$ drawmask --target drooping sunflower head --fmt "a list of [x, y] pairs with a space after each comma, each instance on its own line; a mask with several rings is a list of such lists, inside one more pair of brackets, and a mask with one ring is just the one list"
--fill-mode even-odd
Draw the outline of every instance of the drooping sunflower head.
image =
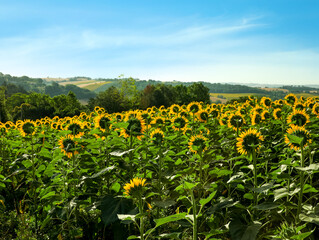
[[236, 114], [231, 114], [228, 119], [228, 127], [233, 129], [236, 130], [241, 128], [245, 123], [244, 117], [239, 113], [234, 113]]
[[298, 98], [293, 94], [291, 93], [287, 95], [286, 94], [285, 99], [288, 105], [292, 106], [296, 105], [295, 104], [298, 100]]
[[161, 129], [157, 128], [158, 129], [153, 130], [150, 135], [150, 138], [154, 140], [151, 141], [156, 145], [160, 145], [163, 142], [164, 138], [164, 133]]
[[273, 115], [276, 120], [281, 119], [282, 115], [282, 110], [280, 108], [276, 108], [273, 112]]
[[72, 119], [69, 124], [66, 125], [65, 130], [67, 130], [71, 131], [70, 135], [72, 135], [76, 138], [79, 138], [84, 135], [84, 130], [82, 122], [81, 122], [78, 120], [76, 120]]
[[[297, 151], [301, 149], [301, 147], [305, 147], [309, 145], [312, 141], [309, 133], [304, 127], [295, 125], [292, 125], [288, 130], [287, 128], [287, 133], [285, 136], [285, 143], [287, 143], [291, 149], [293, 149]], [[297, 142], [292, 139], [291, 136], [295, 136], [299, 138], [297, 139], [301, 139], [301, 142]]]
[[315, 103], [314, 105], [313, 103], [312, 112], [313, 114], [318, 115], [319, 115], [319, 103]]
[[134, 198], [134, 197], [141, 198], [146, 189], [145, 186], [148, 185], [144, 182], [146, 182], [146, 179], [140, 178], [136, 177], [138, 178], [131, 179], [130, 182], [125, 184], [124, 188], [125, 192], [123, 193], [127, 196], [130, 196]]
[[254, 129], [251, 128], [246, 131], [241, 133], [237, 140], [236, 147], [237, 145], [237, 151], [241, 154], [246, 155], [250, 154], [254, 151], [258, 151], [260, 147], [261, 142], [263, 141], [263, 137], [260, 132], [255, 129]]
[[163, 126], [165, 123], [165, 119], [159, 116], [155, 117], [151, 122], [151, 124], [159, 127]]
[[94, 118], [94, 123], [96, 128], [100, 129], [103, 133], [104, 132], [109, 129], [111, 128], [111, 123], [112, 119], [110, 115], [106, 114], [102, 114], [97, 116]]
[[74, 139], [74, 136], [72, 135], [68, 135], [65, 137], [61, 137], [59, 141], [60, 149], [61, 147], [61, 152], [62, 152], [69, 158], [70, 158], [74, 155], [78, 154], [77, 147], [77, 143]]
[[173, 118], [172, 123], [172, 128], [176, 131], [184, 131], [187, 127], [188, 120], [185, 117], [181, 116], [177, 116]]
[[288, 118], [287, 119], [287, 123], [291, 125], [301, 126], [305, 126], [309, 121], [310, 117], [309, 116], [305, 111], [306, 110], [300, 111], [302, 110], [296, 110], [289, 114]]
[[28, 136], [34, 135], [36, 131], [36, 127], [37, 127], [36, 123], [28, 119], [26, 120], [22, 123], [21, 124], [19, 128], [19, 130], [21, 134], [23, 137]]
[[272, 119], [272, 115], [270, 114], [268, 110], [264, 110], [261, 114], [262, 120], [271, 120]]
[[121, 131], [121, 135], [127, 138], [131, 136], [137, 137], [140, 141], [142, 137], [145, 130], [146, 129], [144, 120], [141, 117], [137, 116], [135, 117], [131, 117], [126, 121], [128, 124], [128, 126]]
[[213, 119], [218, 118], [219, 114], [219, 110], [217, 109], [212, 109], [210, 113], [210, 114]]
[[262, 105], [266, 108], [270, 108], [272, 103], [271, 99], [268, 97], [262, 97], [260, 103]]
[[197, 136], [193, 136], [189, 139], [188, 146], [191, 152], [194, 152], [196, 155], [199, 151], [199, 153], [206, 151], [207, 149], [206, 142], [207, 144], [207, 138], [201, 135], [195, 135]]
[[201, 111], [198, 111], [196, 115], [199, 121], [202, 122], [207, 122], [209, 118], [209, 114], [208, 111], [204, 110], [199, 110]]
[[253, 114], [251, 116], [251, 124], [254, 125], [258, 124], [262, 121], [262, 117], [261, 114], [260, 114], [257, 112], [253, 112]]
[[305, 105], [303, 103], [299, 102], [298, 102], [293, 106], [293, 110], [295, 111], [298, 110], [303, 111], [301, 110], [305, 110]]
[[176, 115], [174, 114], [178, 114], [180, 110], [180, 106], [176, 104], [174, 104], [170, 106], [170, 113]]
[[201, 110], [201, 104], [197, 102], [192, 102], [188, 104], [187, 107], [187, 111], [192, 113], [193, 114], [194, 114]]
[[228, 124], [229, 116], [227, 113], [224, 113], [224, 115], [223, 113], [219, 119], [219, 121], [220, 125], [224, 125]]

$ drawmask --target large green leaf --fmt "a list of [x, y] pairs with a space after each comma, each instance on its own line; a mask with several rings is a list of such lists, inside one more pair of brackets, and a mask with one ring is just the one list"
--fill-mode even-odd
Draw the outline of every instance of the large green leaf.
[[231, 239], [246, 240], [255, 240], [260, 229], [262, 224], [256, 221], [248, 225], [247, 225], [243, 223], [238, 219], [236, 219], [230, 222], [229, 228], [231, 237]]
[[111, 195], [107, 195], [98, 203], [97, 204], [97, 208], [101, 210], [102, 219], [105, 225], [111, 224], [112, 223], [118, 220], [118, 214], [128, 214], [134, 207], [132, 201], [129, 199], [121, 197], [115, 197]]

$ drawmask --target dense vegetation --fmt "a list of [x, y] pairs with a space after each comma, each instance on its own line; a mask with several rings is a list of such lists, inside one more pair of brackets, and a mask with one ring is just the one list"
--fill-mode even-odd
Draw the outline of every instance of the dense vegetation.
[[[319, 239], [318, 192], [319, 152], [318, 148], [319, 124], [319, 98], [298, 99], [292, 93], [283, 100], [273, 101], [266, 97], [259, 100], [252, 97], [241, 103], [235, 102], [226, 105], [192, 102], [187, 105], [173, 105], [169, 107], [152, 107], [147, 109], [108, 114], [103, 108], [97, 107], [90, 113], [82, 113], [71, 118], [47, 117], [34, 121], [27, 120], [1, 123], [0, 155], [1, 159], [0, 174], [0, 236], [4, 239], [199, 239], [282, 239]], [[133, 97], [134, 90], [126, 94]]]

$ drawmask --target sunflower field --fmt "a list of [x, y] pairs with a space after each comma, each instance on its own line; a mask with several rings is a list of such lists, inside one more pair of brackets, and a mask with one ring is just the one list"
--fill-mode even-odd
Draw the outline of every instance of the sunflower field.
[[182, 106], [174, 104], [168, 108], [163, 107], [109, 114], [102, 108], [97, 107], [90, 114], [82, 113], [78, 116], [63, 118], [59, 117], [1, 123], [0, 154], [1, 159], [0, 172], [0, 239], [193, 239], [232, 239], [236, 240], [273, 239], [319, 239], [319, 206], [318, 202], [319, 194], [319, 97], [299, 98], [290, 93], [285, 99], [273, 101], [266, 97], [259, 99], [251, 97], [245, 103], [221, 104], [206, 104], [195, 102]]

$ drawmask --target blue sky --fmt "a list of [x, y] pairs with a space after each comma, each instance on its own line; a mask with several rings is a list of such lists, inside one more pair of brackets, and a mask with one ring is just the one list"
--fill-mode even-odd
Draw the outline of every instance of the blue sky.
[[33, 77], [61, 77], [84, 76], [95, 78], [115, 78], [121, 75], [142, 79], [216, 82], [298, 84], [319, 84], [319, 0], [313, 0], [186, 0], [132, 0], [110, 1], [38, 0], [11, 1], [0, 0], [0, 72], [17, 76], [27, 75]]

